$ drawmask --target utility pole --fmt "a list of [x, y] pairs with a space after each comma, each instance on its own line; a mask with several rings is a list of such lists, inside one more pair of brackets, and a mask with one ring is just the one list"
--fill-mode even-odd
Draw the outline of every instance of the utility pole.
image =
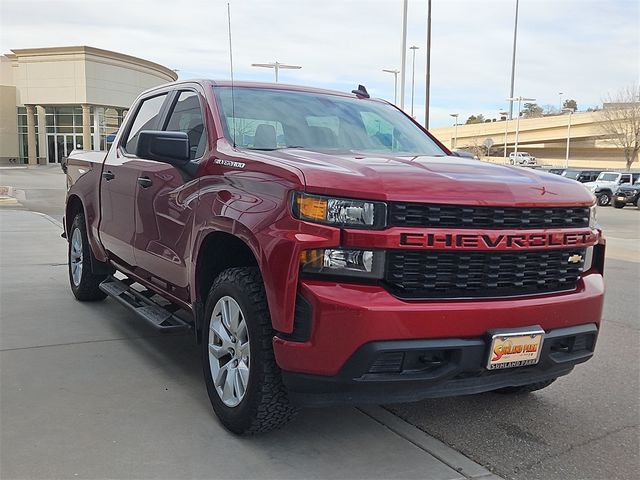
[[412, 70], [412, 75], [411, 98], [411, 109], [410, 113], [412, 118], [416, 118], [414, 116], [414, 104], [415, 82], [415, 62], [416, 50], [420, 48], [414, 45], [409, 48], [413, 51]]
[[406, 61], [407, 27], [408, 0], [403, 0], [402, 28], [401, 56], [400, 89], [400, 109], [404, 110], [404, 97], [406, 74]]
[[[515, 70], [516, 53], [517, 33], [518, 18], [519, 0], [516, 0], [515, 18], [514, 27], [513, 47], [512, 54], [511, 78], [510, 91], [509, 98], [513, 98], [514, 94]], [[509, 119], [512, 119], [513, 109], [513, 103], [512, 99], [509, 103]]]
[[425, 99], [425, 121], [424, 125], [427, 130], [429, 128], [430, 106], [430, 89], [431, 55], [431, 8], [432, 4], [431, 0], [428, 0], [427, 22], [426, 55], [426, 76]]
[[508, 112], [506, 111], [503, 111], [499, 112], [500, 115], [505, 117], [505, 123], [504, 144], [504, 164], [507, 164], [507, 145], [508, 125], [508, 120], [509, 122], [508, 116], [507, 118]]

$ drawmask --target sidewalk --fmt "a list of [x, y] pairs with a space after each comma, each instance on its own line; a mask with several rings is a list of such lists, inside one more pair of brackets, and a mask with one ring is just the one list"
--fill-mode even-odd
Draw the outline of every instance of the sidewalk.
[[49, 217], [31, 212], [0, 209], [0, 383], [0, 478], [419, 478], [437, 479], [498, 478], [477, 464], [381, 408], [344, 408], [303, 411], [291, 425], [272, 434], [242, 439], [226, 432], [215, 419], [203, 386], [198, 351], [191, 335], [160, 335], [111, 300], [97, 303], [78, 303], [68, 289], [65, 242], [60, 237], [60, 228]]

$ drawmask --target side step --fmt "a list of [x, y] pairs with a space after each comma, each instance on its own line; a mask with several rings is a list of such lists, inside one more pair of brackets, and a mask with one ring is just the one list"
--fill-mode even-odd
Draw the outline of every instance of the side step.
[[100, 284], [99, 288], [104, 292], [148, 322], [156, 328], [164, 332], [172, 332], [185, 330], [192, 327], [189, 323], [178, 317], [166, 308], [153, 301], [149, 297], [153, 296], [150, 291], [140, 292], [130, 287], [131, 279], [119, 280], [111, 275]]

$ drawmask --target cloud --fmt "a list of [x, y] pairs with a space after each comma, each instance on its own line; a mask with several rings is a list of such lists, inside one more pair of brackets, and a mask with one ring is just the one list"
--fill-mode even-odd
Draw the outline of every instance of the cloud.
[[[231, 0], [234, 63], [238, 79], [273, 81], [273, 71], [249, 67], [251, 63], [277, 61], [302, 65], [303, 70], [281, 71], [281, 81], [348, 90], [363, 82], [373, 95], [393, 100], [393, 77], [380, 69], [400, 67], [400, 41], [401, 1], [397, 0], [287, 0], [283, 1]], [[97, 0], [3, 0], [0, 6], [0, 47], [4, 53], [13, 48], [85, 44], [138, 56], [179, 70], [180, 78], [204, 77], [229, 78], [226, 2], [218, 0], [131, 0], [124, 2]], [[540, 0], [520, 2], [520, 10], [515, 93], [537, 98], [540, 104], [558, 104], [558, 91], [578, 101], [579, 106], [597, 105], [606, 93], [638, 81], [640, 66], [640, 4], [634, 0], [616, 0], [603, 3], [596, 0]], [[479, 113], [491, 118], [505, 107], [509, 88], [514, 0], [437, 0], [433, 2], [432, 69], [432, 126], [450, 124], [449, 112], [459, 112], [461, 117]], [[416, 112], [424, 112], [424, 91], [426, 0], [409, 1], [408, 45], [420, 46], [416, 58]], [[411, 56], [407, 51], [406, 100], [410, 98]]]

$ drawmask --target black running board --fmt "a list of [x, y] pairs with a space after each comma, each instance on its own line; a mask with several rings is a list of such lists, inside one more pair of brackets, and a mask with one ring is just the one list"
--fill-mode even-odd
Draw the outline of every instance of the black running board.
[[128, 279], [124, 281], [117, 279], [112, 276], [110, 276], [100, 284], [99, 288], [104, 292], [124, 306], [128, 308], [157, 329], [166, 332], [172, 332], [185, 330], [191, 328], [190, 324], [172, 313], [172, 312], [152, 300], [153, 292], [148, 291], [140, 292], [132, 288]]

